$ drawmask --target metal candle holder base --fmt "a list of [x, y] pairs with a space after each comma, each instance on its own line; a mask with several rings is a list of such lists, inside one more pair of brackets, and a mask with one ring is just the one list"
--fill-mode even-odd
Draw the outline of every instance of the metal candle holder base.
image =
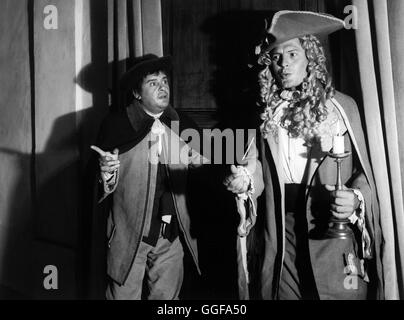
[[[329, 227], [325, 233], [324, 238], [348, 239], [353, 237], [353, 231], [348, 227], [348, 223], [350, 223], [350, 220], [346, 218], [344, 219], [339, 219], [333, 216], [329, 219]], [[348, 157], [352, 152], [346, 152], [338, 154], [330, 152], [327, 154], [331, 157], [334, 158], [337, 165], [337, 175], [336, 190], [342, 190], [341, 173], [341, 164], [344, 158]]]

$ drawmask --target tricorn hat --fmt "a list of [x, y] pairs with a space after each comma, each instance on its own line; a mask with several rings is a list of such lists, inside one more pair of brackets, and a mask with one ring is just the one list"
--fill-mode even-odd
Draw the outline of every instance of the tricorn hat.
[[128, 71], [124, 73], [120, 79], [119, 84], [121, 90], [125, 91], [133, 89], [147, 74], [153, 73], [159, 71], [164, 71], [169, 72], [172, 67], [172, 60], [170, 56], [160, 57], [153, 54], [146, 54], [146, 55], [139, 57], [135, 59], [134, 64]]
[[267, 33], [273, 37], [272, 42], [270, 38], [268, 50], [272, 50], [276, 46], [288, 40], [301, 37], [305, 35], [315, 35], [322, 36], [327, 35], [345, 27], [344, 21], [328, 14], [305, 11], [293, 11], [283, 10], [275, 13], [272, 19], [271, 26], [267, 29]]

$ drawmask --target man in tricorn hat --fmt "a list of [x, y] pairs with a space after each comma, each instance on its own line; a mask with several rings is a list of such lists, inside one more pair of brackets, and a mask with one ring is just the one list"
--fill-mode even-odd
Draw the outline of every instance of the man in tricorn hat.
[[[343, 21], [327, 14], [297, 11], [281, 11], [276, 13], [261, 45], [257, 47], [258, 61], [264, 68], [259, 74], [260, 94], [260, 104], [263, 108], [261, 116], [260, 137], [250, 150], [245, 167], [231, 166], [232, 173], [224, 182], [230, 191], [238, 194], [247, 192], [255, 184], [255, 198], [263, 194], [266, 205], [262, 214], [264, 250], [261, 257], [263, 262], [258, 273], [260, 291], [262, 298], [291, 300], [304, 299], [354, 299], [383, 298], [382, 271], [380, 262], [382, 237], [379, 225], [379, 210], [371, 167], [368, 159], [365, 140], [357, 107], [352, 98], [334, 90], [330, 76], [327, 71], [324, 50], [316, 36], [326, 35], [344, 27]], [[341, 170], [341, 187], [336, 189], [337, 173], [335, 157], [342, 159]], [[330, 231], [332, 226], [341, 226], [346, 229]]]
[[107, 270], [110, 281], [106, 293], [107, 299], [178, 299], [183, 279], [183, 262], [184, 250], [188, 250], [199, 272], [196, 240], [190, 233], [190, 219], [186, 204], [186, 184], [188, 167], [201, 164], [205, 159], [180, 138], [181, 131], [186, 128], [195, 128], [194, 123], [178, 114], [170, 105], [170, 97], [169, 72], [171, 68], [171, 57], [161, 57], [149, 54], [137, 59], [136, 64], [122, 76], [120, 83], [122, 94], [129, 92], [133, 94], [133, 101], [125, 108], [109, 114], [102, 124], [97, 145], [91, 148], [99, 153], [100, 175], [100, 205], [107, 206], [109, 215], [107, 225], [108, 248], [107, 259]]

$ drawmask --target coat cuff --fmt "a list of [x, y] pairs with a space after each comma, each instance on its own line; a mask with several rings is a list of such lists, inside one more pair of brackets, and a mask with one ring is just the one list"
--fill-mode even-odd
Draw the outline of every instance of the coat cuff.
[[254, 180], [251, 174], [247, 168], [243, 166], [237, 166], [238, 169], [241, 170], [242, 174], [244, 179], [249, 181], [248, 189], [246, 194], [253, 195], [255, 192]]
[[118, 179], [118, 169], [117, 169], [111, 173], [105, 172], [106, 173], [101, 173], [103, 176], [102, 181], [103, 179], [103, 184], [105, 193], [110, 193], [114, 191], [116, 187]]
[[115, 191], [116, 188], [118, 183], [119, 177], [119, 168], [117, 169], [111, 173], [105, 172], [101, 173], [100, 182], [102, 184], [104, 193], [98, 202], [99, 203], [103, 201], [108, 195]]
[[354, 224], [360, 219], [362, 219], [364, 224], [365, 214], [365, 203], [363, 195], [361, 191], [357, 189], [350, 189], [354, 192], [358, 199], [360, 203], [358, 209], [354, 211], [350, 217], [348, 217], [348, 218], [352, 224]]
[[358, 189], [351, 189], [355, 194], [360, 202], [359, 207], [352, 215], [348, 218], [352, 224], [356, 224], [361, 233], [362, 250], [362, 254], [363, 258], [371, 258], [371, 241], [370, 236], [366, 228], [365, 213], [365, 203], [364, 198], [362, 192]]

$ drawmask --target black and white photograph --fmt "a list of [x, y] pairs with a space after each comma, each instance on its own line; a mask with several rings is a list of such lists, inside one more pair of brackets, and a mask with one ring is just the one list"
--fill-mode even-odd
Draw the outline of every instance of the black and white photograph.
[[132, 300], [153, 319], [216, 318], [237, 317], [242, 320], [253, 313], [256, 301], [302, 301], [404, 300], [404, 48], [404, 0], [0, 0], [0, 300], [93, 301]]

